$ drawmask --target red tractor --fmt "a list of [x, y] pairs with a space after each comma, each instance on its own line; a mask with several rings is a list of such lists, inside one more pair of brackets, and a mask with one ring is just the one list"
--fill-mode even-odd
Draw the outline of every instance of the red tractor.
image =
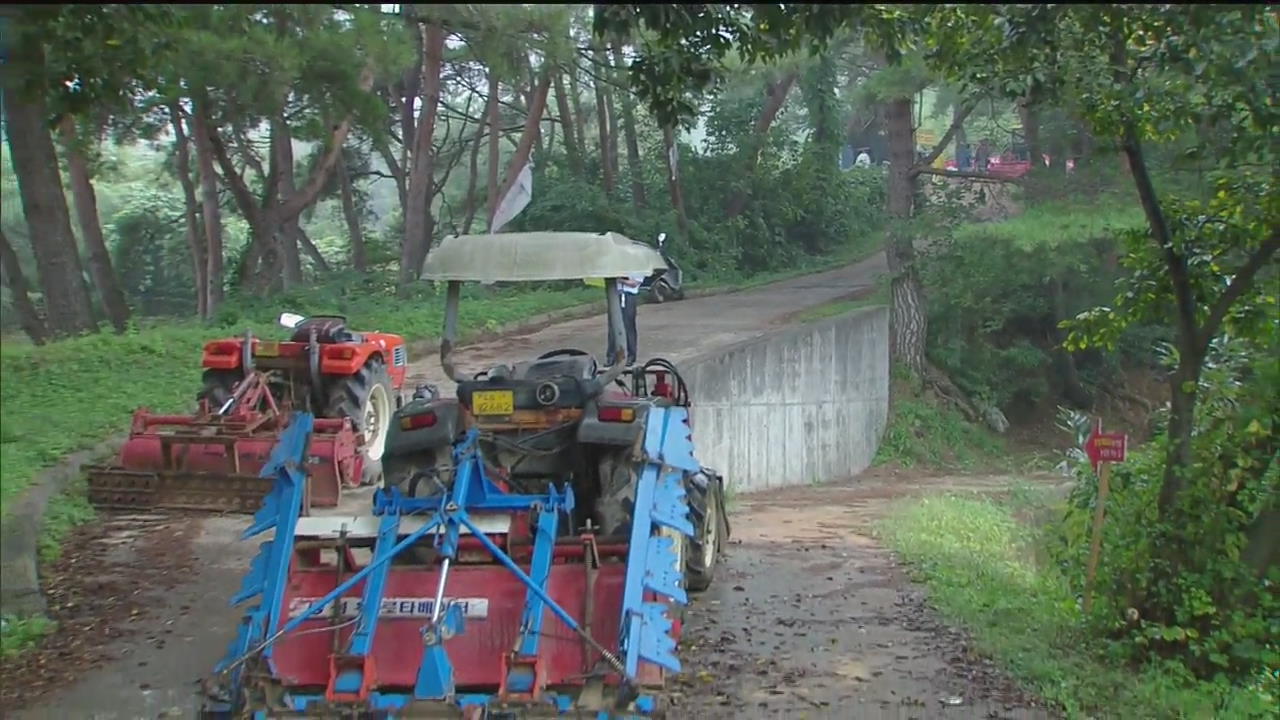
[[385, 333], [360, 333], [347, 329], [343, 316], [304, 317], [284, 312], [278, 321], [293, 332], [286, 342], [259, 339], [250, 334], [206, 342], [202, 355], [203, 387], [198, 394], [199, 408], [195, 415], [157, 415], [144, 408], [135, 411], [130, 436], [113, 465], [89, 467], [90, 500], [107, 507], [159, 507], [255, 511], [269, 485], [255, 476], [286, 425], [291, 410], [307, 410], [317, 417], [310, 442], [307, 466], [311, 478], [307, 504], [334, 506], [343, 488], [376, 482], [381, 476], [381, 461], [392, 415], [398, 407], [407, 368], [406, 346], [402, 336]]

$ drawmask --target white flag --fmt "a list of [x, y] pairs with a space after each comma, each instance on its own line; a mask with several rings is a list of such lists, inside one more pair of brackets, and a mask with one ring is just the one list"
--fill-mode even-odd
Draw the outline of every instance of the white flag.
[[526, 163], [517, 176], [516, 181], [499, 203], [491, 223], [489, 232], [494, 234], [498, 232], [527, 206], [531, 199], [532, 187], [531, 161]]

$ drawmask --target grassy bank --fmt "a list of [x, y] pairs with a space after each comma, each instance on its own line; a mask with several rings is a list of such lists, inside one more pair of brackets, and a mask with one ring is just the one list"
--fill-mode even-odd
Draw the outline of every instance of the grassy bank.
[[1027, 687], [1064, 710], [1071, 718], [1273, 718], [1276, 699], [1265, 697], [1261, 691], [1193, 681], [1163, 667], [1131, 668], [1108, 660], [1103, 640], [1086, 634], [1076, 598], [1054, 568], [1036, 563], [1036, 532], [1015, 518], [1044, 510], [1044, 497], [1024, 495], [1007, 503], [955, 496], [903, 502], [879, 527], [886, 543], [914, 567], [929, 589], [931, 601], [945, 617], [972, 632], [978, 650], [996, 660]]
[[970, 470], [981, 467], [998, 467], [1007, 469], [1014, 461], [1009, 455], [1003, 439], [983, 426], [969, 422], [955, 409], [941, 402], [902, 366], [895, 366], [892, 371], [888, 422], [874, 461], [875, 465], [895, 463], [904, 467], [922, 467], [941, 470]]

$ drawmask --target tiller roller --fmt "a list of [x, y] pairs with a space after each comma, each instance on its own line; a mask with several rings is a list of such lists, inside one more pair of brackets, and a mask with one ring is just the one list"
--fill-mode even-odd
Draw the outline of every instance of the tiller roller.
[[[288, 423], [268, 389], [266, 377], [256, 370], [235, 387], [233, 394], [220, 408], [211, 409], [207, 400], [201, 401], [201, 409], [196, 415], [161, 415], [142, 407], [134, 413], [129, 437], [112, 465], [89, 465], [89, 499], [97, 506], [119, 508], [166, 508], [244, 512], [256, 512], [273, 481], [258, 476]], [[349, 418], [314, 419], [308, 454], [303, 458], [309, 478], [303, 507], [329, 507], [337, 505], [343, 486], [359, 485], [364, 459], [357, 451], [358, 436]]]

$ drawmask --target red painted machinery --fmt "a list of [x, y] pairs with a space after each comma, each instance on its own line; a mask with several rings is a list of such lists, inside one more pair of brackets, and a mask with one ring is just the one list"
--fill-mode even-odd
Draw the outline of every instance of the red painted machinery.
[[89, 466], [89, 499], [99, 506], [123, 508], [171, 508], [254, 513], [271, 483], [256, 477], [287, 424], [291, 409], [310, 409], [316, 416], [306, 462], [309, 477], [305, 506], [336, 506], [343, 488], [374, 482], [381, 476], [381, 460], [390, 423], [406, 373], [407, 359], [403, 337], [382, 333], [357, 333], [346, 330], [344, 318], [329, 316], [306, 318], [285, 312], [279, 322], [294, 331], [289, 341], [277, 342], [246, 336], [212, 341], [205, 345], [202, 359], [204, 386], [198, 396], [199, 407], [195, 415], [161, 415], [144, 408], [135, 411], [128, 439], [113, 464]]

